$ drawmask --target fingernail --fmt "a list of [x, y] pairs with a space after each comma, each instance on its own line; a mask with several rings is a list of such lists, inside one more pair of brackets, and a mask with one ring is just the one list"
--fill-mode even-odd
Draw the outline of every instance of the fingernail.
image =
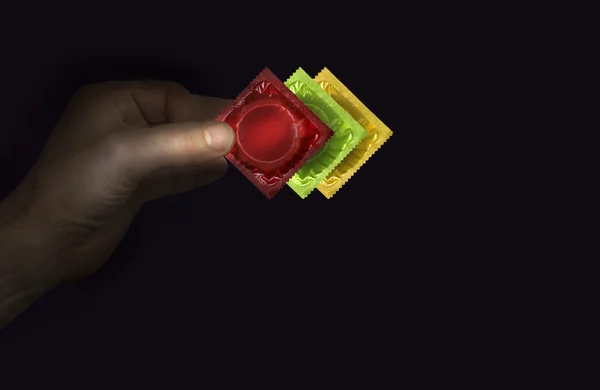
[[230, 149], [232, 146], [234, 137], [233, 135], [233, 131], [229, 125], [221, 122], [216, 122], [218, 123], [211, 124], [206, 127], [204, 133], [206, 142], [208, 146], [212, 149], [216, 151], [224, 151]]

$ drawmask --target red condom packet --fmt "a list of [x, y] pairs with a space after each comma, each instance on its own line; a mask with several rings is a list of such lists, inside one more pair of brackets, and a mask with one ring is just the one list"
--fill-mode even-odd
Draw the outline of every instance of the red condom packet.
[[287, 182], [326, 142], [333, 134], [332, 130], [326, 125], [292, 92], [266, 67], [237, 97], [232, 103], [220, 113], [216, 120], [228, 123], [235, 132], [236, 140], [232, 149], [226, 157], [239, 170], [269, 199], [275, 196]]

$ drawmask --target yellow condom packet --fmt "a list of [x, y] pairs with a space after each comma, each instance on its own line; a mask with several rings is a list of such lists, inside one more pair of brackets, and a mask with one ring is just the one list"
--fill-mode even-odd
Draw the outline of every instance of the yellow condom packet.
[[314, 79], [325, 92], [329, 95], [342, 107], [367, 131], [367, 135], [350, 152], [327, 176], [322, 182], [318, 184], [317, 188], [326, 198], [331, 198], [360, 168], [394, 133], [378, 118], [340, 81], [325, 67]]

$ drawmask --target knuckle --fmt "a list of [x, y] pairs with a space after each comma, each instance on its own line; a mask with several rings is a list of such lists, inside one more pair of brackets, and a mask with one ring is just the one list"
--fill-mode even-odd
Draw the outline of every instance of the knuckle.
[[165, 81], [165, 85], [166, 85], [168, 91], [173, 92], [186, 93], [190, 92], [181, 84], [176, 82], [170, 81]]
[[157, 133], [158, 141], [160, 144], [165, 145], [165, 149], [170, 153], [178, 155], [187, 155], [192, 153], [197, 142], [193, 134], [186, 132], [179, 132], [175, 133], [171, 132], [166, 132], [162, 133]]
[[148, 79], [146, 80], [141, 80], [135, 83], [134, 82], [134, 86], [142, 90], [153, 90], [162, 91], [167, 94], [189, 94], [189, 91], [181, 84], [173, 81], [167, 80], [156, 80]]
[[181, 136], [175, 139], [175, 149], [179, 154], [192, 161], [196, 160], [202, 154], [198, 152], [201, 152], [205, 147], [205, 142], [203, 137], [197, 132], [189, 132], [181, 134]]

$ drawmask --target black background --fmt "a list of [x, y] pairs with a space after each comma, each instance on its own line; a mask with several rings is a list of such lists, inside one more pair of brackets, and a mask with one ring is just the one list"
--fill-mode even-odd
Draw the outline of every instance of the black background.
[[31, 17], [8, 26], [3, 39], [4, 55], [0, 77], [2, 92], [0, 144], [0, 193], [3, 199], [27, 173], [72, 94], [85, 83], [119, 79], [166, 79], [179, 82], [195, 93], [233, 99], [266, 65], [283, 80], [299, 66], [313, 76], [325, 65], [395, 133], [330, 201], [316, 191], [303, 201], [287, 186], [269, 201], [232, 165], [222, 180], [201, 189], [147, 203], [112, 257], [96, 275], [50, 292], [0, 332], [0, 359], [6, 367], [53, 367], [65, 364], [84, 367], [89, 359], [105, 359], [125, 366], [154, 358], [184, 360], [184, 353], [207, 355], [215, 362], [227, 362], [233, 350], [243, 360], [266, 348], [279, 355], [302, 349], [321, 339], [314, 351], [345, 350], [376, 344], [390, 345], [398, 336], [399, 316], [416, 328], [428, 326], [417, 319], [430, 309], [420, 304], [434, 291], [428, 288], [433, 279], [442, 278], [448, 264], [433, 267], [428, 253], [444, 245], [421, 233], [440, 226], [435, 214], [451, 195], [449, 185], [457, 176], [448, 175], [436, 152], [443, 149], [452, 131], [436, 127], [455, 113], [435, 103], [457, 98], [445, 84], [458, 81], [448, 77], [457, 51], [436, 51], [444, 35], [430, 41], [430, 31], [414, 22], [410, 29], [401, 23], [379, 23], [352, 36], [329, 26], [313, 34], [283, 33], [275, 28], [255, 31], [249, 21], [238, 26], [220, 15], [217, 23], [203, 24], [204, 17], [192, 17], [181, 22], [181, 12], [171, 12], [148, 19], [113, 13], [107, 7], [79, 17]]

